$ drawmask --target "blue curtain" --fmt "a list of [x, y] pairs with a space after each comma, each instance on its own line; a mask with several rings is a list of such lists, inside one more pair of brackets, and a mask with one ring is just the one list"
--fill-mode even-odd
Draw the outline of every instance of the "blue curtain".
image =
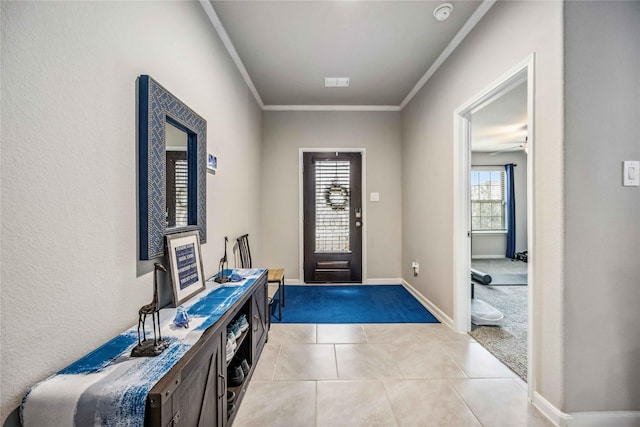
[[505, 164], [506, 182], [506, 225], [507, 233], [506, 256], [508, 258], [514, 258], [516, 245], [516, 213], [515, 200], [514, 177], [514, 164]]

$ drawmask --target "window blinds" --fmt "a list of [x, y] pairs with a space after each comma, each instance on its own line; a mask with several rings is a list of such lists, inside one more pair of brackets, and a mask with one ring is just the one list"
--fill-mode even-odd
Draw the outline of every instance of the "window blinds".
[[315, 215], [316, 219], [315, 242], [315, 253], [342, 253], [350, 251], [350, 161], [316, 160], [315, 165]]

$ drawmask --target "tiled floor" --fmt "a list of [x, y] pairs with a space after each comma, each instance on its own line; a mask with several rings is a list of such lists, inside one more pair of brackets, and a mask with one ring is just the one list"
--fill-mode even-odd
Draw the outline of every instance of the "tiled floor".
[[548, 426], [552, 425], [528, 402], [526, 384], [468, 335], [456, 334], [443, 324], [382, 324], [348, 325], [272, 324], [267, 343], [235, 420], [234, 426], [305, 426]]

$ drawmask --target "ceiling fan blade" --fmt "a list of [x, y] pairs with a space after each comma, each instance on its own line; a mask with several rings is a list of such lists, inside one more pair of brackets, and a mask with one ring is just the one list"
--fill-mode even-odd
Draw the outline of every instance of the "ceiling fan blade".
[[516, 146], [503, 149], [494, 151], [489, 153], [490, 156], [496, 155], [502, 153], [516, 151], [527, 151], [527, 147], [528, 143], [525, 139], [525, 142]]

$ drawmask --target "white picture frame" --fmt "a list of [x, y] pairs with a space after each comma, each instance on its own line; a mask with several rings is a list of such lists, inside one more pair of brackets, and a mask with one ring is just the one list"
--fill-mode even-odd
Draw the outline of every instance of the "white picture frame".
[[199, 231], [198, 230], [168, 235], [166, 237], [167, 254], [172, 285], [173, 297], [173, 305], [177, 307], [199, 292], [205, 289], [205, 282], [203, 271], [200, 246]]

